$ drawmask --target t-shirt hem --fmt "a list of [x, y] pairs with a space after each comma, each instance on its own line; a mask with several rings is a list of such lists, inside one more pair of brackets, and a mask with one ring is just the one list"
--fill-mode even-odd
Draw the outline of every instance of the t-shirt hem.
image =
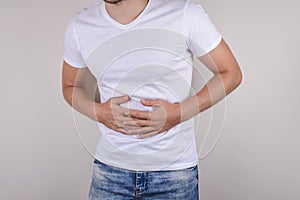
[[223, 37], [221, 36], [219, 36], [217, 40], [214, 41], [216, 42], [214, 42], [205, 49], [203, 49], [205, 50], [199, 53], [197, 53], [193, 54], [197, 57], [200, 57], [204, 55], [209, 53], [210, 52], [218, 46], [222, 40]]
[[179, 170], [188, 168], [193, 167], [197, 165], [198, 165], [198, 160], [192, 161], [194, 162], [185, 163], [185, 165], [181, 165], [177, 166], [172, 165], [172, 167], [168, 167], [154, 166], [150, 166], [146, 169], [142, 168], [138, 168], [134, 166], [126, 166], [120, 165], [113, 163], [107, 161], [100, 158], [96, 155], [95, 158], [101, 162], [114, 167], [127, 170], [134, 171], [164, 171]]
[[73, 62], [65, 56], [64, 55], [64, 60], [65, 62], [73, 67], [78, 68], [82, 68], [87, 67], [85, 65], [81, 65]]

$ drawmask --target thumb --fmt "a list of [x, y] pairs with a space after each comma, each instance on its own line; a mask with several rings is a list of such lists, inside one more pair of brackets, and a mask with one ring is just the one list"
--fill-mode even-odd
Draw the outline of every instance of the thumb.
[[130, 99], [128, 95], [124, 95], [126, 96], [114, 97], [112, 99], [112, 103], [117, 104], [121, 104], [126, 102]]
[[147, 99], [142, 99], [141, 101], [143, 105], [148, 106], [156, 106], [161, 104], [161, 100], [157, 100]]

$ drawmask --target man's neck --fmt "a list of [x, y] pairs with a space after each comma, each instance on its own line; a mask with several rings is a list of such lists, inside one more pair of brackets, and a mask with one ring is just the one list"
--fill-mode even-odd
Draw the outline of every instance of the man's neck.
[[105, 6], [108, 14], [114, 19], [120, 23], [123, 24], [127, 24], [129, 23], [139, 16], [139, 15], [145, 8], [146, 7], [149, 0], [125, 0], [117, 4], [113, 4], [107, 3], [105, 1]]

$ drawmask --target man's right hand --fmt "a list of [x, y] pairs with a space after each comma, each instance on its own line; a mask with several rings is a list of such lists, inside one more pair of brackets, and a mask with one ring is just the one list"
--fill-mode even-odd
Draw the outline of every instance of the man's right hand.
[[103, 124], [107, 127], [118, 132], [128, 135], [132, 135], [130, 130], [128, 130], [128, 126], [123, 123], [123, 122], [128, 120], [129, 117], [124, 114], [128, 110], [120, 105], [120, 104], [124, 103], [130, 100], [129, 96], [122, 96], [120, 97], [114, 97], [105, 102], [95, 104], [95, 114], [97, 118], [96, 120]]

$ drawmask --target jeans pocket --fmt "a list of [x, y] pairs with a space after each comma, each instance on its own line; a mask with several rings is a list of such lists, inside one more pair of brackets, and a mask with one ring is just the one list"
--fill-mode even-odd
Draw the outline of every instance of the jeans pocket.
[[96, 164], [103, 164], [98, 160], [96, 159], [95, 158], [93, 163]]

